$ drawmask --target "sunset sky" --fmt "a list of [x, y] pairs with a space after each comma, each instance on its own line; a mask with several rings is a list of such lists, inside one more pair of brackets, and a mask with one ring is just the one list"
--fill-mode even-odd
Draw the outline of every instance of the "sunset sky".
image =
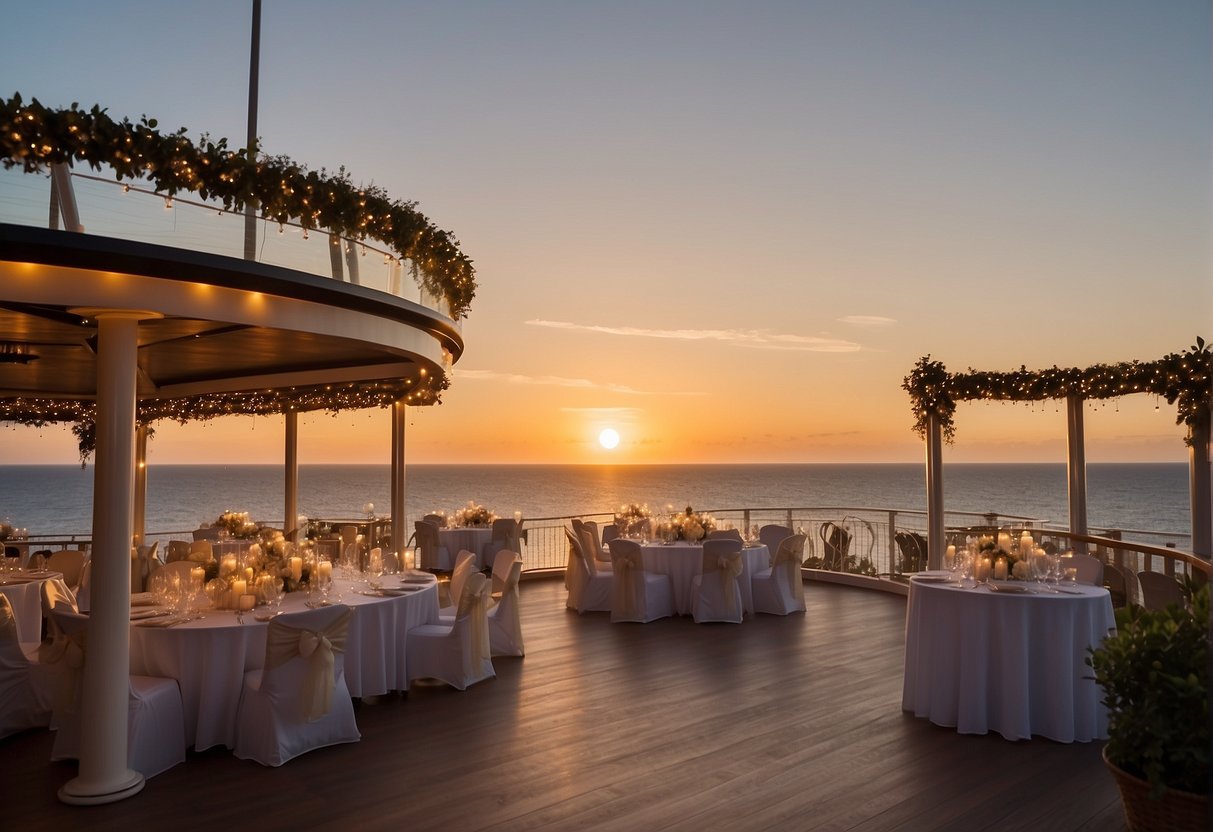
[[[467, 348], [441, 406], [416, 411], [406, 438], [410, 462], [918, 462], [923, 454], [901, 380], [928, 353], [954, 370], [1066, 366], [1160, 357], [1213, 334], [1211, 10], [1208, 2], [841, 0], [833, 2], [309, 2], [264, 1], [259, 131], [264, 150], [380, 185], [455, 233], [477, 267], [480, 286], [464, 329]], [[244, 142], [251, 1], [147, 2], [9, 4], [0, 35], [0, 95], [20, 94], [56, 106], [100, 104], [116, 117], [155, 116], [163, 127]], [[1065, 406], [961, 404], [950, 461], [1064, 461]], [[1088, 409], [1090, 461], [1186, 460], [1173, 407], [1138, 396]], [[151, 462], [278, 462], [282, 455], [282, 419], [233, 418], [204, 425], [160, 425], [150, 450]], [[387, 462], [391, 437], [385, 410], [301, 418], [300, 462]], [[0, 454], [5, 462], [73, 462], [77, 452], [67, 429], [2, 428]], [[597, 442], [606, 427], [622, 437], [613, 451]]]

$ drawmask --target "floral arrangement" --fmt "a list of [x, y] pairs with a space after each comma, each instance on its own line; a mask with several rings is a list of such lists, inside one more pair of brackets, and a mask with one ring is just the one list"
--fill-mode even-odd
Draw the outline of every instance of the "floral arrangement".
[[478, 504], [473, 501], [468, 501], [466, 507], [456, 510], [453, 515], [453, 525], [458, 526], [489, 526], [497, 517], [493, 512]]
[[952, 443], [955, 433], [954, 414], [957, 401], [975, 400], [1032, 401], [1066, 398], [1072, 394], [1092, 401], [1136, 393], [1149, 393], [1163, 398], [1178, 409], [1176, 422], [1192, 428], [1208, 425], [1213, 404], [1210, 394], [1210, 385], [1213, 378], [1213, 349], [1199, 336], [1187, 351], [1169, 354], [1153, 362], [1136, 361], [1094, 365], [1083, 369], [1054, 367], [1032, 372], [1025, 367], [1009, 372], [984, 372], [971, 369], [963, 373], [948, 373], [942, 362], [932, 361], [929, 355], [919, 360], [901, 385], [910, 396], [915, 420], [914, 431], [925, 436], [929, 420], [934, 417], [940, 425], [945, 442]]
[[622, 535], [637, 530], [652, 516], [647, 504], [628, 503], [622, 505], [614, 517], [614, 523]]
[[716, 528], [716, 519], [708, 513], [696, 513], [689, 505], [685, 512], [671, 516], [671, 528], [675, 539], [682, 539], [691, 542], [696, 542], [704, 538]]
[[251, 520], [248, 512], [237, 512], [228, 510], [221, 514], [212, 525], [222, 530], [226, 530], [232, 538], [241, 539], [250, 539], [258, 535], [259, 526]]

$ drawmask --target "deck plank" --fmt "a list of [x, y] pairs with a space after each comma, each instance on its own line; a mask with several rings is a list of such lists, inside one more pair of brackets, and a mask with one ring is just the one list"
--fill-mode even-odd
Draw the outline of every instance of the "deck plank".
[[606, 615], [565, 611], [560, 581], [523, 582], [522, 611], [528, 656], [495, 661], [498, 677], [461, 693], [442, 686], [415, 686], [407, 698], [388, 696], [357, 709], [362, 742], [309, 753], [279, 769], [266, 769], [220, 750], [190, 754], [187, 763], [151, 780], [141, 794], [122, 803], [83, 810], [58, 803], [54, 792], [76, 773], [73, 763], [48, 764], [52, 735], [36, 730], [0, 741], [0, 799], [8, 828], [37, 830], [74, 824], [87, 814], [90, 830], [119, 830], [164, 823], [177, 830], [212, 829], [233, 823], [233, 811], [265, 828], [455, 829], [506, 832], [573, 829], [690, 832], [709, 830], [1120, 830], [1125, 828], [1115, 788], [1100, 759], [1100, 743], [1066, 745], [1042, 739], [1009, 743], [997, 736], [963, 736], [900, 711], [905, 599], [846, 587], [809, 585], [807, 616], [748, 618], [743, 625], [695, 625], [686, 617], [639, 625], [611, 625]]

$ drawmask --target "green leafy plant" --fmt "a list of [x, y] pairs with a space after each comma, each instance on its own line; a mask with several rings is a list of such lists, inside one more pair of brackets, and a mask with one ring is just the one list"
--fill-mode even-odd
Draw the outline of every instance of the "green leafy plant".
[[1103, 700], [1109, 715], [1107, 758], [1114, 765], [1149, 782], [1152, 796], [1158, 796], [1168, 789], [1204, 794], [1208, 784], [1210, 751], [1208, 639], [1209, 589], [1207, 584], [1189, 594], [1190, 602], [1184, 609], [1174, 604], [1159, 612], [1136, 607], [1122, 608], [1116, 612], [1117, 632], [1106, 639], [1087, 659], [1103, 692]]

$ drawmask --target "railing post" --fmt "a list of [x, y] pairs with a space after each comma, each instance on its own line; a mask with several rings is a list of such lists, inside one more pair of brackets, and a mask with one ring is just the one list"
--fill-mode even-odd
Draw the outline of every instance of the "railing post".
[[334, 280], [339, 282], [344, 280], [342, 261], [341, 242], [340, 237], [334, 232], [330, 232], [329, 237], [329, 249], [331, 273]]
[[1192, 549], [1193, 553], [1208, 560], [1213, 558], [1213, 490], [1211, 486], [1211, 464], [1210, 455], [1211, 435], [1210, 424], [1213, 414], [1206, 414], [1206, 418], [1199, 424], [1190, 428], [1188, 437], [1190, 469], [1190, 497], [1192, 532]]
[[[1069, 528], [1072, 533], [1083, 535], [1088, 534], [1084, 423], [1084, 400], [1080, 395], [1072, 394], [1067, 396], [1067, 424], [1068, 444], [1067, 467], [1067, 483], [1069, 518]], [[1086, 554], [1088, 545], [1082, 541], [1073, 541], [1075, 553]]]
[[56, 163], [51, 166], [51, 175], [55, 194], [57, 198], [59, 209], [64, 221], [65, 230], [76, 232], [83, 232], [84, 228], [80, 222], [78, 207], [75, 198], [68, 165], [64, 163]]
[[888, 542], [889, 573], [894, 575], [897, 554], [896, 547], [896, 520], [897, 512], [891, 509], [888, 513]]
[[349, 277], [349, 282], [354, 285], [360, 285], [360, 278], [358, 258], [354, 241], [346, 238], [345, 243], [345, 259], [346, 271]]

